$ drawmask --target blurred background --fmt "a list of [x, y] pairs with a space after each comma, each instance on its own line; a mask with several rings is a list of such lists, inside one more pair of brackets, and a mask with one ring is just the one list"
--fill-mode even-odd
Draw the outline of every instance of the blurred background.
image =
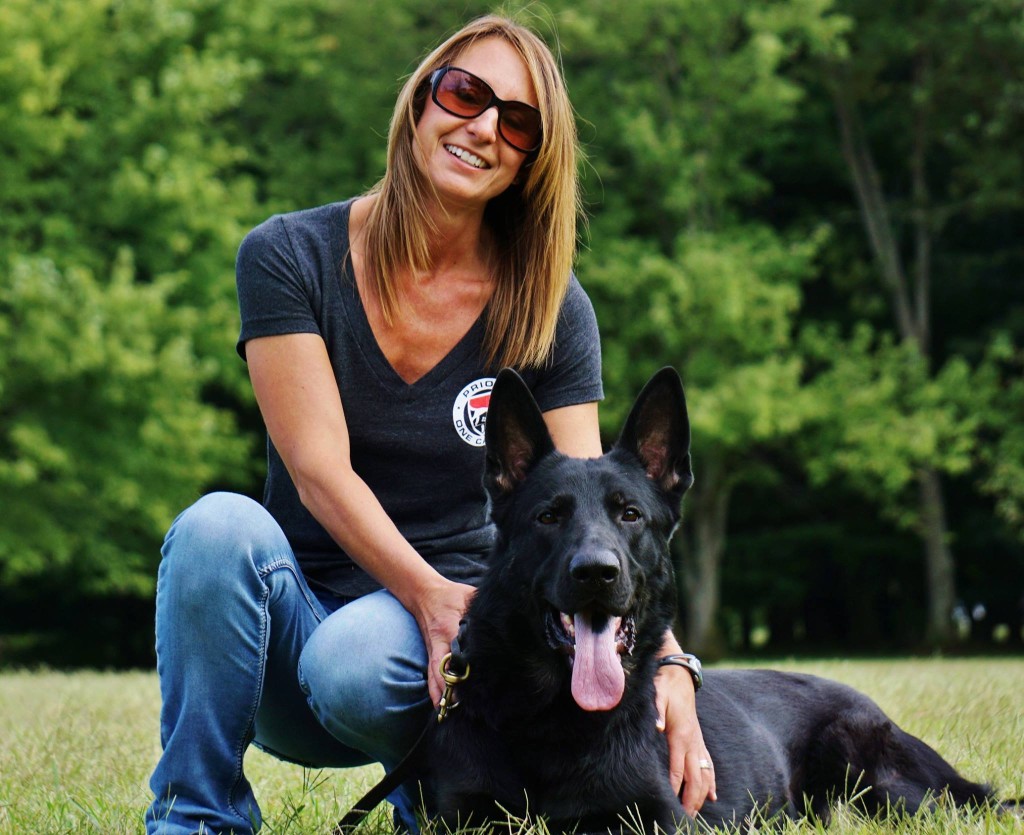
[[385, 0], [5, 0], [0, 7], [0, 665], [151, 667], [154, 582], [163, 532], [178, 512], [206, 491], [227, 488], [259, 497], [264, 473], [262, 425], [234, 345], [238, 324], [232, 263], [244, 232], [271, 214], [347, 198], [370, 187], [383, 172], [387, 124], [400, 83], [429, 49], [473, 16], [496, 10], [520, 16], [558, 51], [578, 116], [587, 217], [576, 269], [601, 322], [607, 395], [601, 418], [609, 442], [643, 381], [661, 365], [675, 365], [687, 384], [697, 484], [684, 503], [684, 526], [673, 542], [683, 605], [679, 628], [684, 647], [707, 656], [932, 652], [1024, 652], [1024, 13], [1020, 0], [547, 0], [542, 4]]

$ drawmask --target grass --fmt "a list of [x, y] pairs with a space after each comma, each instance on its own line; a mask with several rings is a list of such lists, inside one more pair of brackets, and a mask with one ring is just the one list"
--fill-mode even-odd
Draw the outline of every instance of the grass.
[[[150, 673], [42, 672], [0, 673], [0, 833], [136, 833], [141, 831], [141, 816], [149, 801], [146, 782], [159, 753], [158, 729], [159, 695], [155, 675]], [[969, 778], [992, 783], [1003, 797], [1024, 797], [1024, 659], [1001, 659], [796, 662], [775, 663], [774, 667], [826, 675], [855, 686], [872, 696], [903, 728], [927, 740]], [[264, 833], [328, 833], [338, 817], [380, 777], [379, 767], [342, 771], [311, 771], [279, 762], [253, 748], [246, 757], [246, 770], [264, 812]], [[842, 808], [828, 831], [833, 834], [898, 832], [910, 835], [1024, 832], [1024, 822], [987, 813], [941, 809], [937, 814], [895, 824], [867, 820]], [[364, 827], [367, 835], [391, 833], [387, 815], [383, 809]], [[777, 832], [798, 834], [821, 832], [820, 824], [802, 822], [783, 825]]]

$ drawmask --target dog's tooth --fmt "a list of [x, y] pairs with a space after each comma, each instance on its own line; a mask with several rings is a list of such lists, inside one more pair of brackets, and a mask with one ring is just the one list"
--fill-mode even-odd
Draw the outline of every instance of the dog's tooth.
[[561, 621], [567, 635], [573, 639], [575, 636], [575, 628], [573, 616], [565, 613], [560, 613]]

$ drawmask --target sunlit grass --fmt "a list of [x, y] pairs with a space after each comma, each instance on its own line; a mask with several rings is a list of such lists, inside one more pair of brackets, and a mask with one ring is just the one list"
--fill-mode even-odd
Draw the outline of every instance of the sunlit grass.
[[[149, 798], [147, 780], [159, 753], [158, 728], [159, 692], [153, 673], [92, 673], [17, 672], [0, 674], [0, 833], [138, 833]], [[829, 676], [867, 691], [903, 728], [925, 739], [971, 779], [992, 783], [1003, 797], [1024, 797], [1024, 659], [927, 660], [786, 662], [771, 666]], [[264, 832], [326, 835], [339, 817], [381, 775], [378, 767], [344, 771], [311, 771], [277, 761], [253, 748], [246, 757], [246, 770], [265, 814]], [[990, 812], [941, 809], [937, 814], [894, 823], [870, 822], [842, 808], [827, 831], [838, 834], [895, 832], [910, 835], [1024, 832], [1021, 821], [995, 815]], [[364, 827], [368, 835], [391, 832], [389, 815], [383, 808]], [[820, 823], [804, 822], [781, 825], [778, 832], [811, 833], [821, 830]], [[523, 825], [522, 830], [542, 833], [544, 827]]]

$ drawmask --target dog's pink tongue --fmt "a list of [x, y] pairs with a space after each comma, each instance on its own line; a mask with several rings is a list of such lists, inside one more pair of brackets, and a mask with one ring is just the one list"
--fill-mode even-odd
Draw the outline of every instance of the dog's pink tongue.
[[622, 618], [607, 618], [599, 632], [595, 633], [590, 614], [576, 613], [574, 620], [575, 634], [575, 655], [572, 671], [572, 694], [578, 705], [585, 710], [591, 711], [610, 710], [618, 704], [624, 692], [625, 678], [616, 645], [616, 635]]

